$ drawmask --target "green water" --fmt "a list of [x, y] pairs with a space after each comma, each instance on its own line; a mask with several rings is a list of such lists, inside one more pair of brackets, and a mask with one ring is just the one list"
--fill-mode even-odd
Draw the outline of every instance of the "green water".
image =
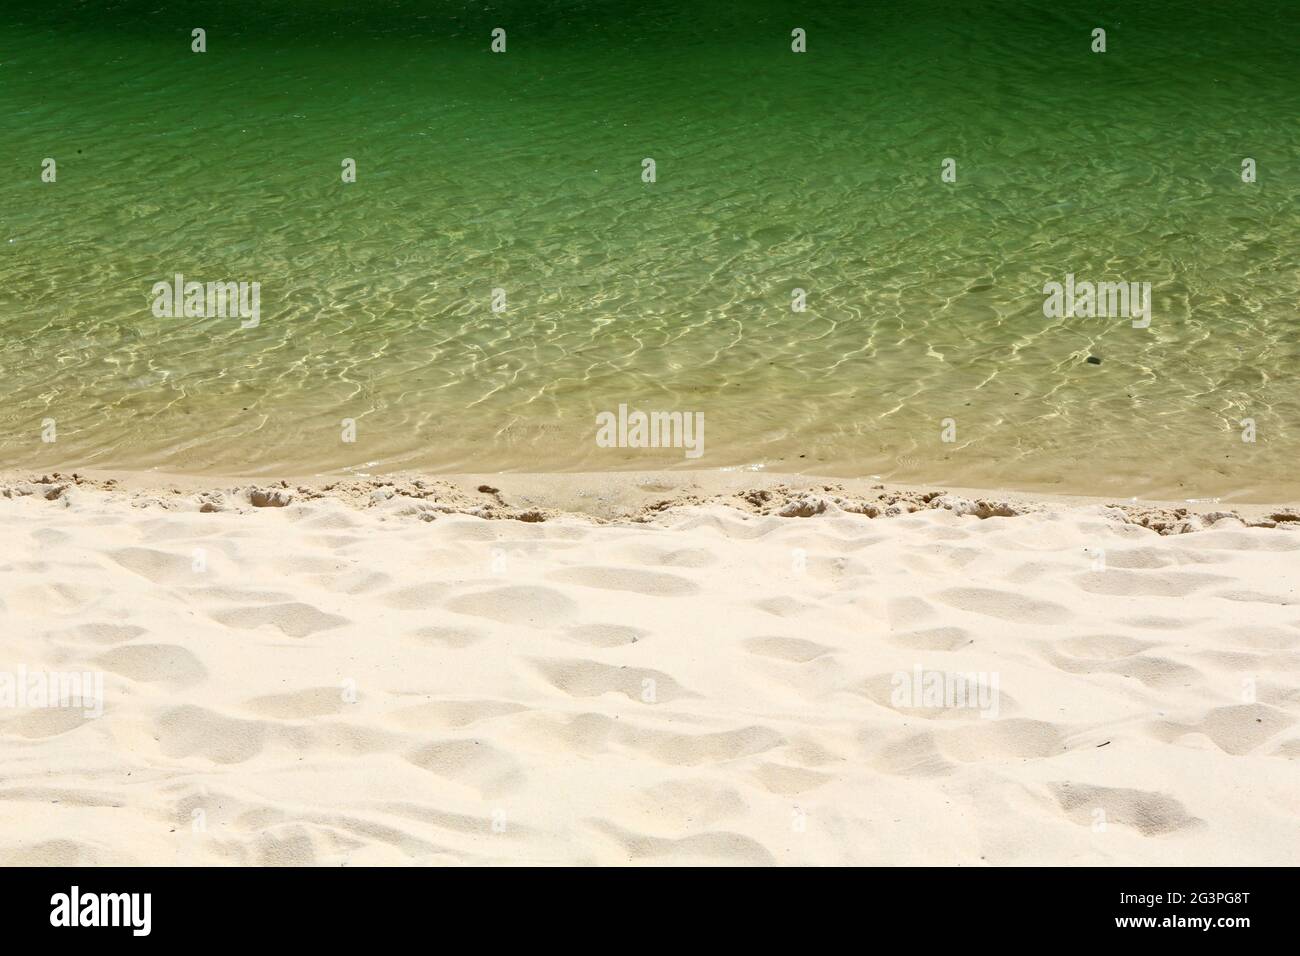
[[[622, 3], [230, 2], [221, 4], [57, 3], [7, 5], [0, 38], [0, 467], [129, 469], [260, 475], [413, 468], [443, 472], [745, 467], [1103, 494], [1292, 499], [1300, 442], [1300, 269], [1300, 76], [1294, 3]], [[260, 281], [260, 325], [245, 330], [235, 318], [155, 318], [150, 287], [179, 273], [198, 281]], [[705, 452], [597, 447], [595, 414], [619, 407], [705, 413]], [[1152, 325], [1136, 330], [1127, 318], [1044, 318], [1044, 282], [1078, 279], [1151, 283]], [[1090, 52], [1092, 28], [1107, 29], [1107, 53]], [[507, 29], [506, 53], [489, 51], [493, 27]], [[192, 28], [207, 30], [207, 53], [191, 53]], [[807, 53], [790, 51], [792, 28], [807, 30]], [[1257, 182], [1241, 182], [1242, 158], [1257, 161]], [[41, 182], [43, 158], [57, 160], [57, 182]], [[341, 182], [342, 159], [356, 159], [357, 182]], [[791, 311], [792, 289], [807, 290], [807, 312]], [[657, 182], [642, 182], [643, 158], [657, 161]], [[342, 419], [356, 420], [356, 442], [342, 441]], [[492, 312], [492, 289], [506, 290], [505, 312]], [[940, 180], [947, 157], [956, 159], [956, 183]], [[944, 418], [955, 420], [955, 442], [940, 441]], [[1242, 442], [1242, 419], [1255, 421], [1255, 442]]]

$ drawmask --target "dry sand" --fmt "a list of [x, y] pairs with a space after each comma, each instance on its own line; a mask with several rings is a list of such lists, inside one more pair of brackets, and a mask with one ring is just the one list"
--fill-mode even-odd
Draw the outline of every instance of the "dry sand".
[[[0, 673], [102, 672], [103, 715], [77, 707], [0, 707], [0, 864], [97, 864], [1293, 864], [1300, 863], [1300, 512], [1263, 507], [1235, 516], [1214, 509], [981, 496], [735, 475], [709, 478], [497, 476], [480, 482], [400, 478], [237, 488], [145, 478], [14, 478], [0, 485]], [[988, 707], [935, 707], [899, 699], [900, 677], [917, 672], [974, 676]]]

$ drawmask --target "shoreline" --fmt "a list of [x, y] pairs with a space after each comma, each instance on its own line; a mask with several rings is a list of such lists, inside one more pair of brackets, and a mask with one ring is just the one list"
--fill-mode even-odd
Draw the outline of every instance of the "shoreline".
[[[523, 472], [439, 474], [405, 471], [386, 473], [270, 477], [211, 474], [182, 474], [153, 471], [28, 471], [1, 469], [0, 495], [35, 493], [47, 498], [55, 486], [130, 497], [140, 506], [154, 505], [175, 510], [236, 510], [334, 498], [364, 510], [396, 498], [440, 502], [453, 511], [487, 517], [542, 521], [567, 515], [602, 522], [642, 522], [657, 513], [693, 505], [730, 505], [747, 514], [807, 517], [840, 510], [872, 517], [890, 517], [938, 507], [984, 517], [1013, 517], [1036, 512], [1100, 508], [1121, 511], [1129, 521], [1169, 533], [1178, 522], [1195, 516], [1203, 527], [1229, 516], [1248, 526], [1300, 526], [1300, 501], [1269, 503], [1224, 502], [1217, 498], [1181, 500], [1113, 497], [967, 487], [944, 484], [897, 484], [876, 479], [734, 470], [683, 473], [663, 470], [600, 472]], [[1194, 524], [1181, 530], [1202, 530]]]
[[454, 481], [522, 479], [554, 487], [597, 480], [622, 485], [642, 481], [709, 488], [733, 485], [733, 476], [754, 476], [787, 483], [821, 482], [847, 485], [882, 484], [895, 489], [943, 488], [967, 494], [1011, 496], [1025, 500], [1120, 501], [1167, 505], [1210, 503], [1245, 508], [1300, 504], [1300, 486], [1266, 470], [1260, 476], [1219, 474], [1168, 462], [1158, 472], [1168, 477], [1136, 476], [1129, 469], [1118, 474], [1096, 473], [1088, 463], [1066, 458], [1062, 472], [1050, 475], [1008, 460], [995, 469], [958, 467], [892, 469], [881, 462], [860, 462], [848, 459], [724, 458], [707, 465], [656, 460], [554, 461], [525, 454], [502, 459], [495, 456], [456, 455], [431, 463], [399, 456], [358, 462], [305, 460], [265, 465], [217, 456], [219, 464], [118, 461], [101, 462], [95, 457], [31, 459], [20, 456], [0, 464], [0, 478], [24, 478], [34, 474], [73, 473], [146, 487], [156, 483], [191, 488], [206, 482], [323, 484], [333, 480], [384, 477], [416, 477]]

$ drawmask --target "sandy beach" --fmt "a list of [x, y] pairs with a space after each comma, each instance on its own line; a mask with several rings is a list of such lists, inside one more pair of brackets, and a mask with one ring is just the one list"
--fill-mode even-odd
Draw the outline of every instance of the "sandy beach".
[[1174, 864], [1298, 864], [1296, 761], [1300, 756], [1300, 508], [1256, 506], [1246, 509], [998, 496], [746, 474], [646, 475], [402, 477], [257, 484], [135, 476], [9, 475], [0, 486], [0, 599], [9, 693], [51, 675], [99, 675], [101, 699], [0, 709], [0, 863], [9, 864]]

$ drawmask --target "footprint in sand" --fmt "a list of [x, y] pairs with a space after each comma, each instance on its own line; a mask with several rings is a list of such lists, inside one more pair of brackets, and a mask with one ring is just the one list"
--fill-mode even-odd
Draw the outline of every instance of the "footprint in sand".
[[1167, 657], [1140, 655], [1125, 660], [1103, 664], [1099, 669], [1137, 679], [1148, 686], [1159, 687], [1186, 687], [1203, 679], [1204, 675], [1197, 669]]
[[1122, 788], [1113, 788], [1067, 782], [1049, 784], [1053, 795], [1070, 820], [1082, 826], [1092, 826], [1096, 820], [1095, 810], [1104, 810], [1106, 821], [1132, 827], [1148, 838], [1199, 826], [1203, 822], [1190, 815], [1180, 802], [1162, 793]]
[[[959, 725], [947, 730], [936, 730], [910, 734], [880, 747], [873, 761], [875, 767], [893, 775], [930, 777], [953, 773], [958, 765], [1012, 759], [1046, 758], [1065, 753], [1064, 735], [1055, 724], [1027, 719], [1005, 719]], [[875, 745], [875, 732], [863, 731], [863, 744]]]
[[1132, 627], [1158, 631], [1176, 631], [1193, 628], [1204, 620], [1203, 618], [1194, 618], [1188, 619], [1154, 615], [1142, 615], [1138, 616], [1118, 619], [1116, 623]]
[[391, 718], [411, 730], [427, 730], [431, 728], [460, 728], [482, 721], [526, 711], [527, 707], [509, 701], [489, 700], [445, 700], [416, 705], [391, 713]]
[[12, 611], [19, 614], [36, 617], [46, 617], [52, 614], [65, 615], [85, 610], [88, 605], [96, 604], [114, 593], [111, 589], [70, 583], [56, 583], [54, 584], [30, 585], [16, 589], [11, 595], [8, 603]]
[[68, 533], [54, 528], [38, 528], [30, 531], [30, 537], [43, 548], [52, 548], [66, 543], [72, 540], [72, 536]]
[[566, 636], [576, 642], [597, 647], [613, 647], [636, 643], [650, 636], [650, 632], [636, 627], [618, 624], [594, 623], [571, 626], [564, 632]]
[[649, 689], [653, 689], [653, 703], [664, 703], [684, 697], [696, 696], [685, 689], [668, 674], [652, 669], [613, 666], [587, 660], [541, 659], [532, 663], [551, 685], [572, 697], [595, 697], [611, 692], [621, 694], [634, 701], [642, 702]]
[[207, 676], [207, 670], [196, 656], [186, 648], [173, 644], [133, 644], [116, 647], [99, 655], [94, 660], [105, 669], [142, 683], [156, 683], [186, 686], [199, 682]]
[[627, 725], [615, 724], [614, 732], [620, 743], [648, 754], [665, 763], [677, 765], [691, 766], [708, 763], [715, 764], [761, 753], [785, 744], [785, 737], [770, 728], [755, 725], [730, 731], [701, 734], [687, 734], [649, 729], [640, 729]]
[[304, 719], [339, 714], [349, 705], [344, 700], [341, 687], [327, 686], [300, 690], [295, 692], [258, 697], [245, 702], [248, 708], [261, 716], [282, 719]]
[[1267, 625], [1238, 624], [1232, 627], [1223, 629], [1218, 632], [1229, 643], [1254, 649], [1265, 650], [1287, 650], [1300, 647], [1300, 630], [1290, 629]]
[[891, 775], [924, 778], [948, 775], [955, 771], [955, 765], [939, 752], [934, 733], [928, 732], [911, 734], [899, 740], [890, 741], [881, 747], [871, 762], [878, 769]]
[[786, 796], [792, 796], [818, 788], [832, 779], [831, 775], [817, 771], [770, 762], [759, 764], [753, 774], [767, 791]]
[[707, 567], [718, 563], [719, 559], [715, 554], [702, 548], [667, 548], [642, 544], [624, 546], [617, 551], [621, 559], [640, 564], [669, 567], [700, 568]]
[[472, 787], [486, 796], [498, 795], [519, 789], [525, 779], [517, 760], [508, 754], [482, 741], [470, 739], [452, 739], [429, 743], [409, 753], [406, 758], [410, 763], [437, 776]]
[[888, 634], [889, 641], [899, 646], [921, 650], [930, 650], [947, 651], [956, 650], [972, 643], [975, 639], [973, 633], [964, 628], [952, 626], [938, 627]]
[[573, 600], [553, 588], [525, 585], [499, 587], [457, 595], [446, 602], [447, 608], [458, 613], [486, 618], [506, 624], [543, 628], [559, 626], [577, 615], [577, 605]]
[[1076, 575], [1075, 580], [1080, 589], [1093, 594], [1121, 596], [1185, 597], [1205, 588], [1226, 582], [1232, 578], [1200, 572], [1107, 570], [1086, 572]]
[[1108, 568], [1129, 569], [1155, 569], [1173, 566], [1184, 562], [1186, 559], [1167, 549], [1160, 549], [1152, 547], [1137, 547], [1133, 548], [1111, 548], [1105, 552], [1105, 563]]
[[1218, 592], [1213, 596], [1226, 600], [1251, 604], [1258, 604], [1275, 605], [1285, 607], [1295, 605], [1300, 602], [1300, 593], [1294, 590], [1287, 594], [1270, 593], [1251, 590], [1227, 590]]
[[342, 626], [350, 623], [347, 618], [325, 612], [311, 605], [300, 602], [286, 602], [267, 606], [248, 606], [208, 612], [209, 616], [220, 623], [233, 628], [252, 630], [270, 625], [290, 637], [303, 638], [321, 631]]
[[187, 757], [198, 756], [215, 763], [228, 764], [246, 761], [261, 752], [268, 736], [268, 726], [265, 722], [230, 718], [194, 705], [184, 705], [165, 710], [154, 722], [155, 734], [163, 753], [170, 757]]
[[889, 598], [886, 607], [886, 616], [891, 628], [907, 628], [932, 619], [939, 613], [930, 602], [918, 596], [904, 596]]
[[443, 604], [450, 589], [448, 585], [425, 582], [420, 584], [396, 589], [383, 594], [379, 598], [386, 606], [401, 610], [422, 610], [437, 607]]
[[122, 567], [155, 584], [164, 584], [180, 580], [193, 581], [195, 576], [191, 554], [176, 554], [152, 548], [130, 547], [107, 552], [106, 556]]
[[1203, 733], [1223, 752], [1237, 756], [1248, 754], [1282, 731], [1297, 723], [1294, 719], [1273, 707], [1258, 703], [1218, 707], [1208, 712], [1201, 720], [1194, 722], [1162, 721], [1152, 724], [1152, 735], [1167, 742], [1172, 742], [1187, 733]]
[[875, 704], [906, 716], [930, 720], [951, 721], [990, 720], [983, 714], [996, 703], [996, 713], [1005, 715], [1018, 709], [1015, 699], [999, 688], [995, 694], [993, 685], [981, 679], [977, 673], [972, 673], [969, 681], [964, 678], [959, 682], [945, 674], [944, 686], [934, 688], [936, 692], [951, 690], [953, 703], [940, 706], [937, 701], [932, 707], [924, 696], [926, 692], [924, 682], [920, 690], [922, 698], [914, 701], [916, 690], [913, 672], [873, 674], [860, 684], [860, 692]]
[[266, 830], [258, 834], [253, 843], [253, 859], [249, 862], [253, 865], [264, 867], [281, 866], [311, 866], [317, 864], [318, 856], [309, 828], [299, 825], [291, 825], [273, 831]]
[[369, 594], [390, 585], [393, 580], [391, 575], [362, 568], [356, 568], [346, 572], [316, 575], [316, 580], [320, 586], [332, 592], [353, 595]]
[[832, 653], [835, 649], [822, 644], [800, 638], [774, 636], [749, 638], [742, 643], [749, 653], [761, 656], [799, 663], [805, 663], [827, 654]]
[[125, 860], [115, 855], [107, 856], [98, 848], [86, 843], [69, 839], [54, 839], [21, 844], [0, 854], [0, 865], [8, 867], [78, 867], [129, 864], [129, 860]]
[[105, 644], [124, 643], [146, 633], [146, 628], [135, 625], [123, 625], [104, 622], [91, 622], [76, 626], [73, 630], [77, 637], [98, 644]]
[[680, 830], [695, 825], [708, 825], [743, 815], [748, 808], [738, 789], [706, 778], [688, 778], [684, 779], [672, 779], [645, 787], [640, 791], [636, 804], [645, 815], [653, 819], [664, 820]]
[[15, 735], [30, 739], [40, 739], [53, 737], [79, 729], [95, 719], [85, 714], [85, 708], [75, 707], [38, 708], [0, 724], [0, 729], [6, 735]]
[[439, 645], [457, 649], [467, 648], [487, 639], [488, 635], [477, 629], [465, 627], [435, 626], [426, 626], [417, 628], [409, 632], [411, 636], [422, 642], [434, 645]]
[[816, 609], [816, 605], [798, 600], [789, 596], [782, 595], [751, 602], [752, 606], [774, 616], [784, 618], [794, 617]]
[[1037, 720], [1017, 718], [982, 721], [982, 723], [955, 727], [938, 736], [938, 748], [948, 758], [964, 763], [1011, 758], [1042, 758], [1056, 756], [1066, 752], [1065, 735], [1057, 724]]
[[657, 837], [626, 830], [608, 821], [594, 820], [592, 825], [616, 841], [631, 860], [652, 860], [674, 865], [699, 864], [720, 864], [766, 866], [775, 864], [776, 860], [766, 848], [751, 838], [738, 833], [722, 831], [709, 831], [674, 839]]
[[563, 583], [570, 583], [593, 588], [631, 592], [656, 597], [676, 597], [697, 593], [700, 587], [696, 582], [672, 573], [632, 568], [590, 567], [575, 567], [553, 571], [547, 575], [548, 579]]
[[1092, 661], [1112, 661], [1130, 657], [1155, 646], [1153, 642], [1144, 641], [1124, 635], [1114, 634], [1092, 634], [1070, 637], [1056, 642], [1050, 646], [1076, 658]]
[[970, 587], [946, 589], [936, 595], [938, 600], [956, 609], [1018, 623], [1055, 625], [1065, 623], [1073, 619], [1073, 613], [1062, 605], [1010, 591], [986, 588]]

